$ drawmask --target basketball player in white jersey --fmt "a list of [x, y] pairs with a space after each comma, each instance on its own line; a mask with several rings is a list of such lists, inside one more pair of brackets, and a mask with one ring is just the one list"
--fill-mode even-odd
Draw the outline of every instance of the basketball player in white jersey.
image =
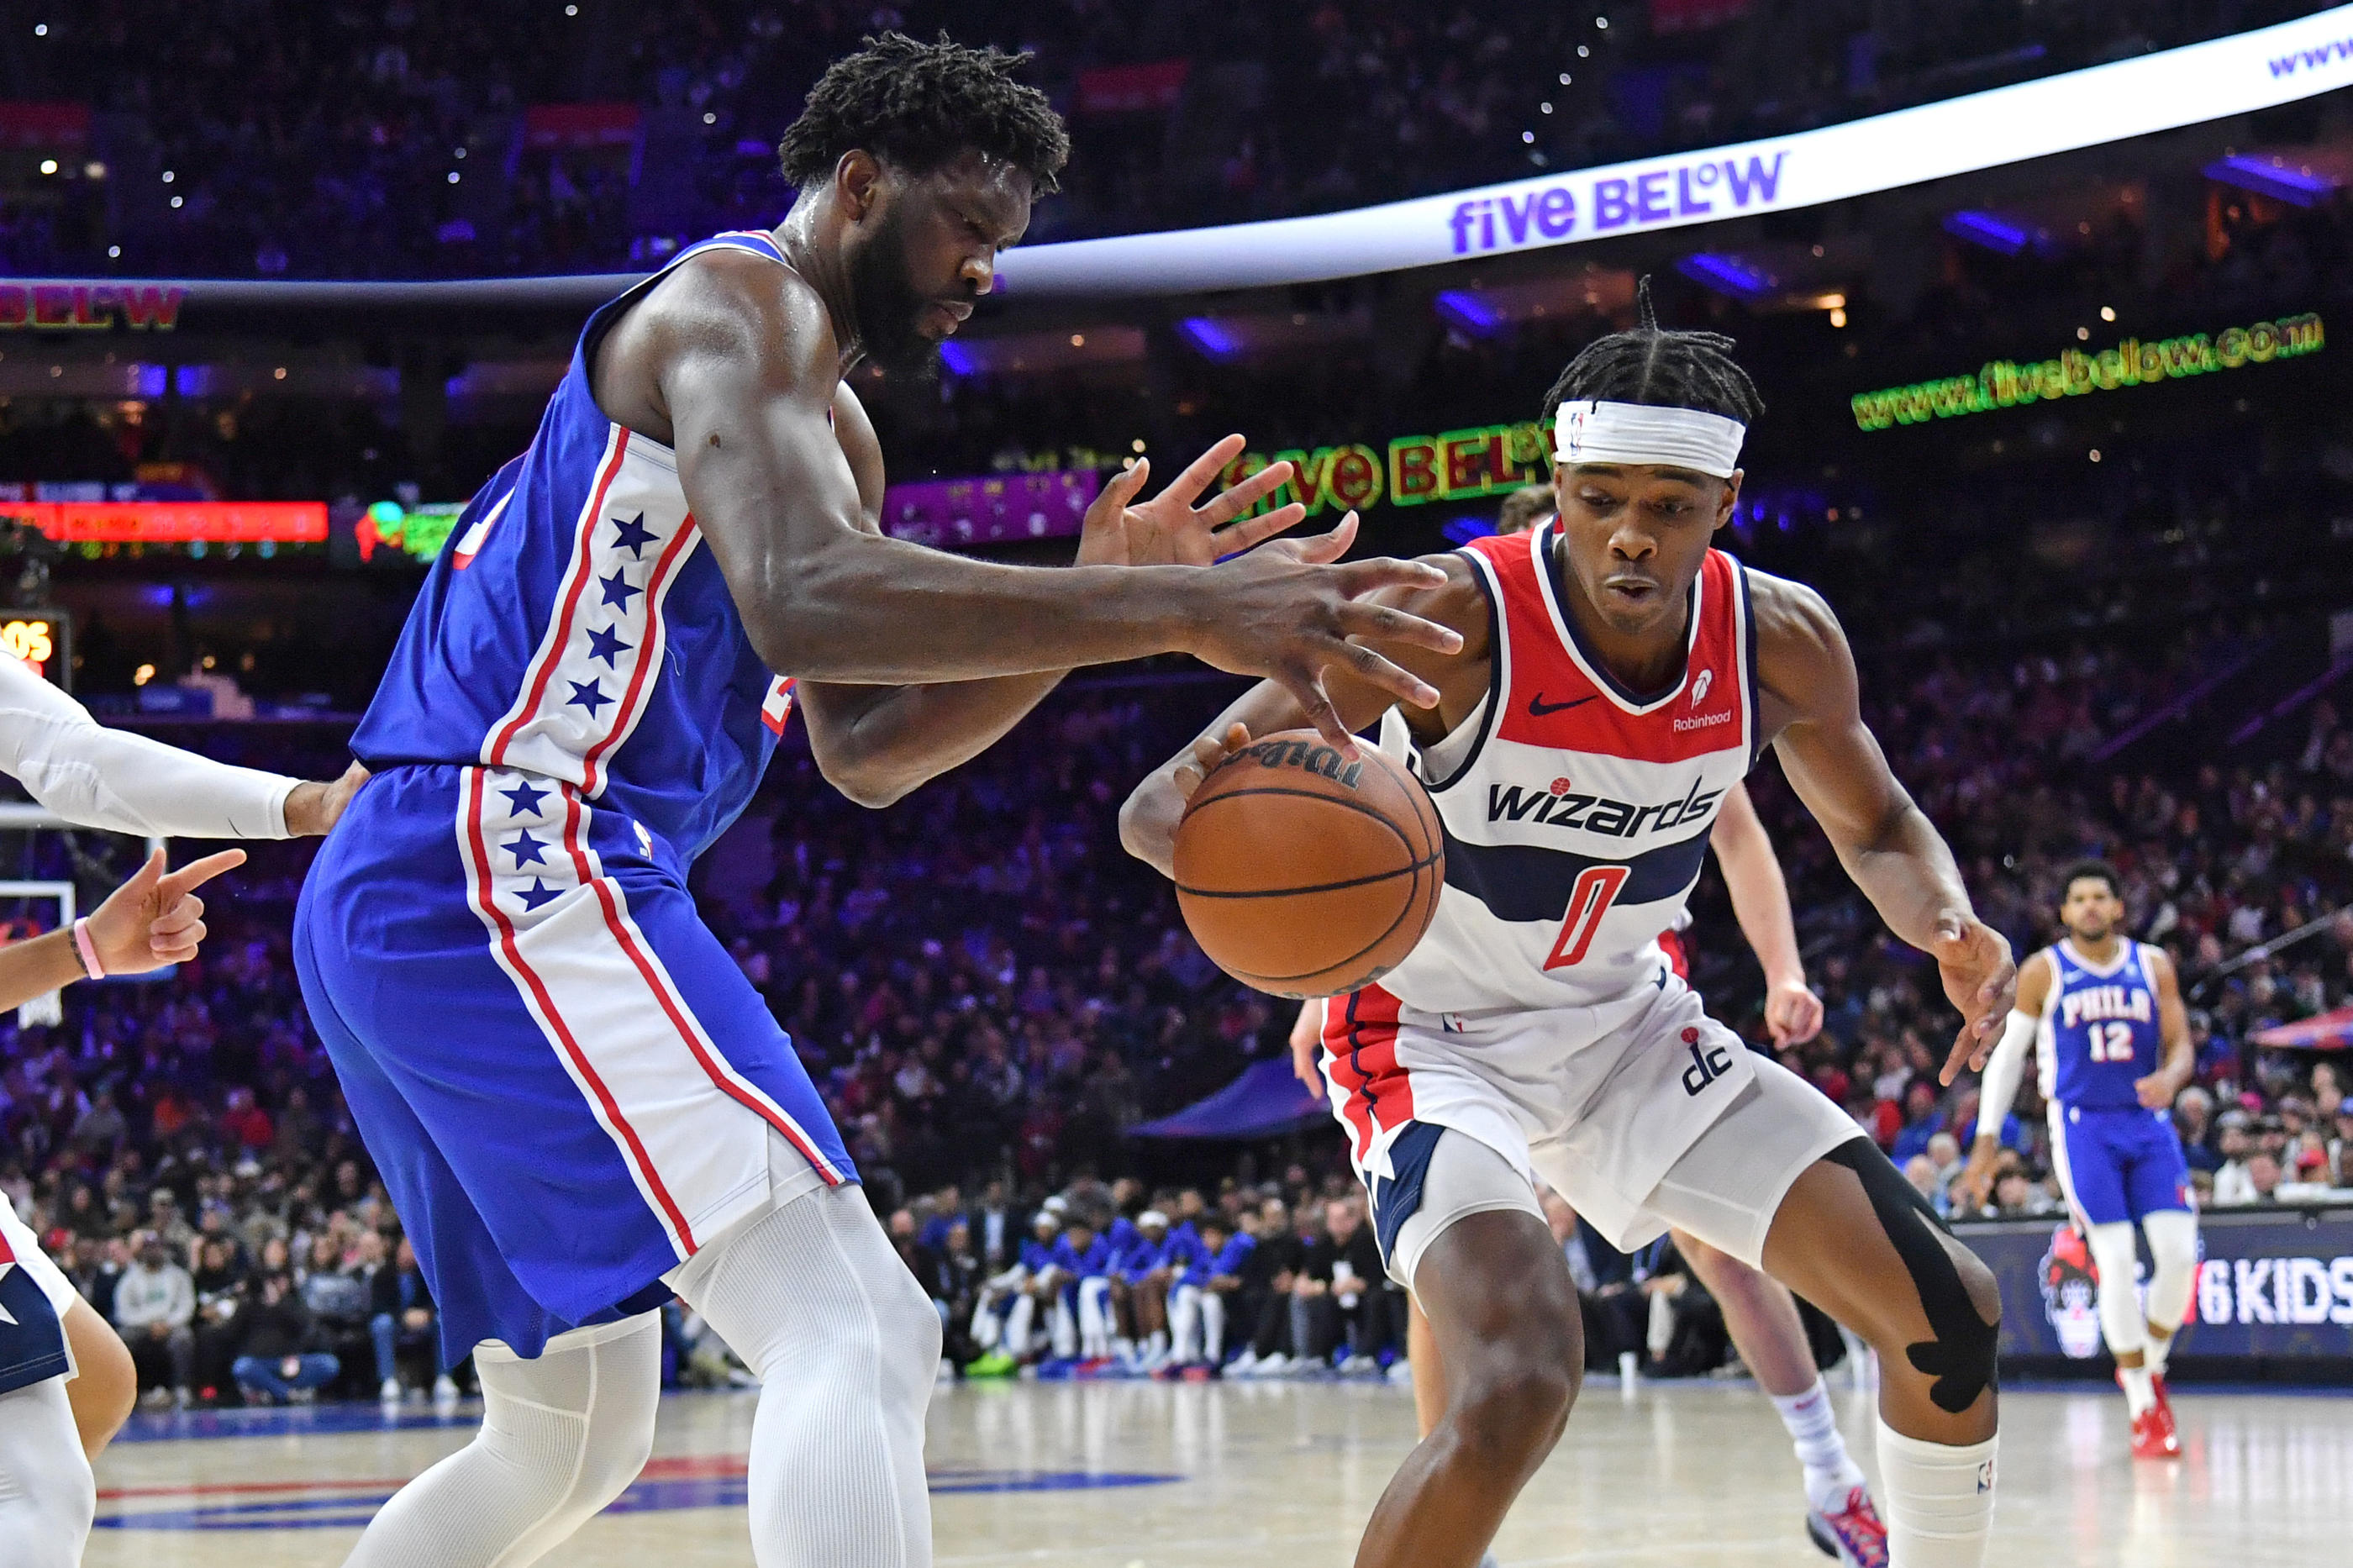
[[[1776, 1277], [1854, 1330], [1880, 1352], [1882, 1492], [1894, 1568], [1978, 1568], [1992, 1512], [1999, 1297], [1991, 1273], [1953, 1238], [1841, 1109], [1712, 1021], [1659, 948], [1695, 879], [1720, 802], [1768, 743], [1860, 887], [1897, 935], [1934, 956], [1962, 1023], [1945, 1077], [1989, 1051], [2016, 984], [2007, 942], [1975, 916], [1948, 848], [1897, 782], [1860, 715], [1855, 670], [1841, 629], [1819, 596], [1710, 549], [1738, 498], [1738, 446], [1760, 403], [1721, 336], [1661, 331], [1644, 292], [1641, 324], [1588, 347], [1554, 387], [1556, 521], [1439, 558], [1450, 584], [1394, 600], [1464, 635], [1459, 654], [1401, 658], [1440, 693], [1434, 709], [1403, 711], [1388, 694], [1341, 682], [1330, 697], [1351, 729], [1381, 721], [1385, 743], [1411, 753], [1446, 828], [1446, 884], [1429, 935], [1382, 983], [1332, 1001], [1325, 1037], [1327, 1072], [1390, 1271], [1429, 1313], [1449, 1383], [1447, 1413], [1388, 1486], [1358, 1550], [1357, 1568], [1473, 1568], [1519, 1489], [1556, 1441], [1577, 1388], [1581, 1334], [1574, 1285], [1531, 1191], [1540, 1176], [1616, 1246], [1631, 1248], [1675, 1226]], [[1301, 705], [1261, 684], [1130, 797], [1122, 824], [1130, 849], [1166, 871], [1185, 796], [1249, 738], [1302, 723]]]
[[[69, 1568], [79, 1562], [97, 1502], [90, 1461], [128, 1416], [137, 1392], [131, 1355], [105, 1320], [78, 1293], [0, 1193], [0, 1561], [12, 1568]], [[364, 775], [355, 770], [332, 785], [233, 767], [97, 724], [79, 704], [13, 656], [0, 655], [0, 770], [17, 779], [44, 808], [75, 824], [148, 837], [279, 837], [326, 832]], [[244, 852], [231, 849], [167, 873], [159, 852], [92, 913], [65, 929], [0, 949], [0, 1012], [79, 980], [143, 972], [194, 958], [206, 930], [195, 888], [243, 862]]]
[[[1736, 1350], [1786, 1425], [1800, 1463], [1807, 1502], [1804, 1529], [1818, 1550], [1849, 1568], [1881, 1568], [1886, 1562], [1885, 1532], [1863, 1474], [1848, 1451], [1794, 1296], [1769, 1276], [1680, 1229], [1670, 1229], [1677, 1252], [1720, 1308]], [[1728, 790], [1710, 834], [1710, 844], [1742, 927], [1766, 973], [1765, 1023], [1778, 1051], [1803, 1045], [1819, 1036], [1824, 1018], [1822, 1002], [1807, 984], [1783, 876], [1767, 834], [1744, 785]], [[1447, 1405], [1443, 1368], [1424, 1311], [1409, 1306], [1409, 1346], [1418, 1426], [1425, 1437], [1436, 1427]], [[1292, 1037], [1294, 1072], [1311, 1090], [1326, 1089], [1320, 1065], [1324, 1002], [1317, 998], [1304, 1004]], [[1660, 939], [1679, 975], [1688, 978], [1685, 933], [1677, 929]], [[1526, 523], [1498, 533], [1525, 532]]]

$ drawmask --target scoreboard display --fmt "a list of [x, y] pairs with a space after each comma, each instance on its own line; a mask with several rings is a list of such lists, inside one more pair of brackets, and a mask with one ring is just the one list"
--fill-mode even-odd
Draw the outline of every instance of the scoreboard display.
[[65, 611], [47, 608], [0, 610], [0, 650], [21, 659], [57, 686], [70, 690], [71, 682], [71, 616]]

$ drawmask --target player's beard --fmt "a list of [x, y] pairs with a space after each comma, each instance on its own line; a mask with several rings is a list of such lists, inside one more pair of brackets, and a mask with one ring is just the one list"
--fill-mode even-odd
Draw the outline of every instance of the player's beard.
[[865, 244], [851, 258], [851, 280], [855, 309], [855, 327], [862, 356], [893, 378], [920, 382], [934, 379], [939, 370], [938, 343], [920, 330], [922, 312], [933, 302], [918, 291], [908, 268], [900, 211], [895, 206], [884, 215]]

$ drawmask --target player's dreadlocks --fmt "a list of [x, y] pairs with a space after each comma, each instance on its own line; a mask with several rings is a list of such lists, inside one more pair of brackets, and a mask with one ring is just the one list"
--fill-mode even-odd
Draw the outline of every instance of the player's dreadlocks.
[[803, 112], [786, 132], [778, 147], [783, 174], [798, 186], [828, 180], [844, 153], [861, 148], [910, 174], [928, 174], [970, 148], [1007, 160], [1029, 174], [1036, 195], [1053, 193], [1071, 148], [1064, 126], [1042, 92], [1014, 80], [1014, 73], [1031, 56], [959, 46], [943, 33], [935, 43], [924, 44], [894, 31], [862, 39], [864, 47], [830, 66], [809, 93]]
[[1715, 332], [1664, 330], [1658, 324], [1647, 275], [1638, 284], [1638, 323], [1634, 328], [1606, 336], [1589, 344], [1572, 360], [1544, 399], [1543, 416], [1549, 420], [1564, 401], [1589, 400], [1688, 408], [1752, 423], [1765, 406], [1748, 374], [1730, 357], [1735, 340]]

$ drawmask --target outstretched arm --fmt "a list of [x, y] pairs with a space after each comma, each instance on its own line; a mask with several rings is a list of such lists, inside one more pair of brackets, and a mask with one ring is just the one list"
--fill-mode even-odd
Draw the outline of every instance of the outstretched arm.
[[0, 950], [0, 1010], [12, 1009], [75, 981], [113, 973], [136, 974], [194, 958], [206, 932], [203, 900], [193, 890], [207, 880], [243, 863], [245, 852], [234, 849], [206, 857], [176, 871], [165, 872], [164, 853], [154, 850], [138, 871], [82, 922], [99, 963], [94, 975], [83, 958], [75, 931], [69, 927]]
[[1850, 875], [1894, 934], [1936, 959], [1947, 996], [1965, 1020], [1939, 1078], [1948, 1085], [1964, 1065], [1981, 1067], [2011, 1005], [2017, 977], [2006, 939], [1976, 917], [1950, 849], [1891, 772], [1878, 742], [1862, 720], [1855, 665], [1842, 631], [1821, 597], [1801, 585], [1752, 573], [1760, 680], [1779, 729], [1776, 744], [1787, 777], [1828, 836]]
[[1766, 1022], [1777, 1048], [1786, 1049], [1813, 1039], [1820, 1031], [1824, 1016], [1821, 1001], [1807, 984], [1786, 883], [1769, 837], [1744, 784], [1736, 784], [1726, 793], [1711, 832], [1711, 845], [1729, 893], [1737, 922], [1757, 957], [1767, 977]]
[[226, 764], [129, 732], [100, 726], [81, 705], [14, 657], [0, 654], [0, 770], [16, 778], [43, 807], [71, 822], [111, 831], [153, 837], [218, 838], [279, 838], [326, 832], [366, 774], [357, 770], [332, 785]]
[[1398, 561], [1335, 564], [1354, 536], [1345, 528], [1307, 543], [1281, 541], [1218, 567], [1033, 569], [971, 560], [868, 532], [853, 475], [832, 426], [841, 353], [822, 302], [797, 276], [749, 257], [713, 258], [683, 267], [627, 316], [599, 354], [598, 384], [649, 382], [670, 428], [685, 493], [759, 655], [773, 670], [808, 680], [896, 685], [1044, 672], [1174, 650], [1189, 652], [1223, 669], [1274, 679], [1292, 689], [1329, 735], [1345, 738], [1322, 688], [1326, 668], [1345, 668], [1409, 698], [1424, 695], [1421, 683], [1352, 637], [1451, 647], [1452, 634], [1362, 598], [1382, 585], [1432, 581], [1430, 567]]
[[[828, 780], [860, 805], [881, 807], [992, 746], [1059, 684], [1065, 672], [1058, 671], [892, 687], [805, 682], [797, 687], [816, 762]], [[1212, 564], [1219, 556], [1247, 550], [1294, 525], [1304, 514], [1296, 503], [1250, 519], [1242, 514], [1290, 478], [1290, 465], [1277, 464], [1197, 508], [1190, 503], [1244, 447], [1243, 437], [1232, 435], [1210, 447], [1154, 500], [1137, 502], [1150, 468], [1144, 459], [1112, 479], [1086, 512], [1077, 556], [1078, 565]], [[837, 429], [858, 481], [866, 524], [877, 533], [882, 497], [882, 456], [862, 409], [845, 386], [836, 396]]]

